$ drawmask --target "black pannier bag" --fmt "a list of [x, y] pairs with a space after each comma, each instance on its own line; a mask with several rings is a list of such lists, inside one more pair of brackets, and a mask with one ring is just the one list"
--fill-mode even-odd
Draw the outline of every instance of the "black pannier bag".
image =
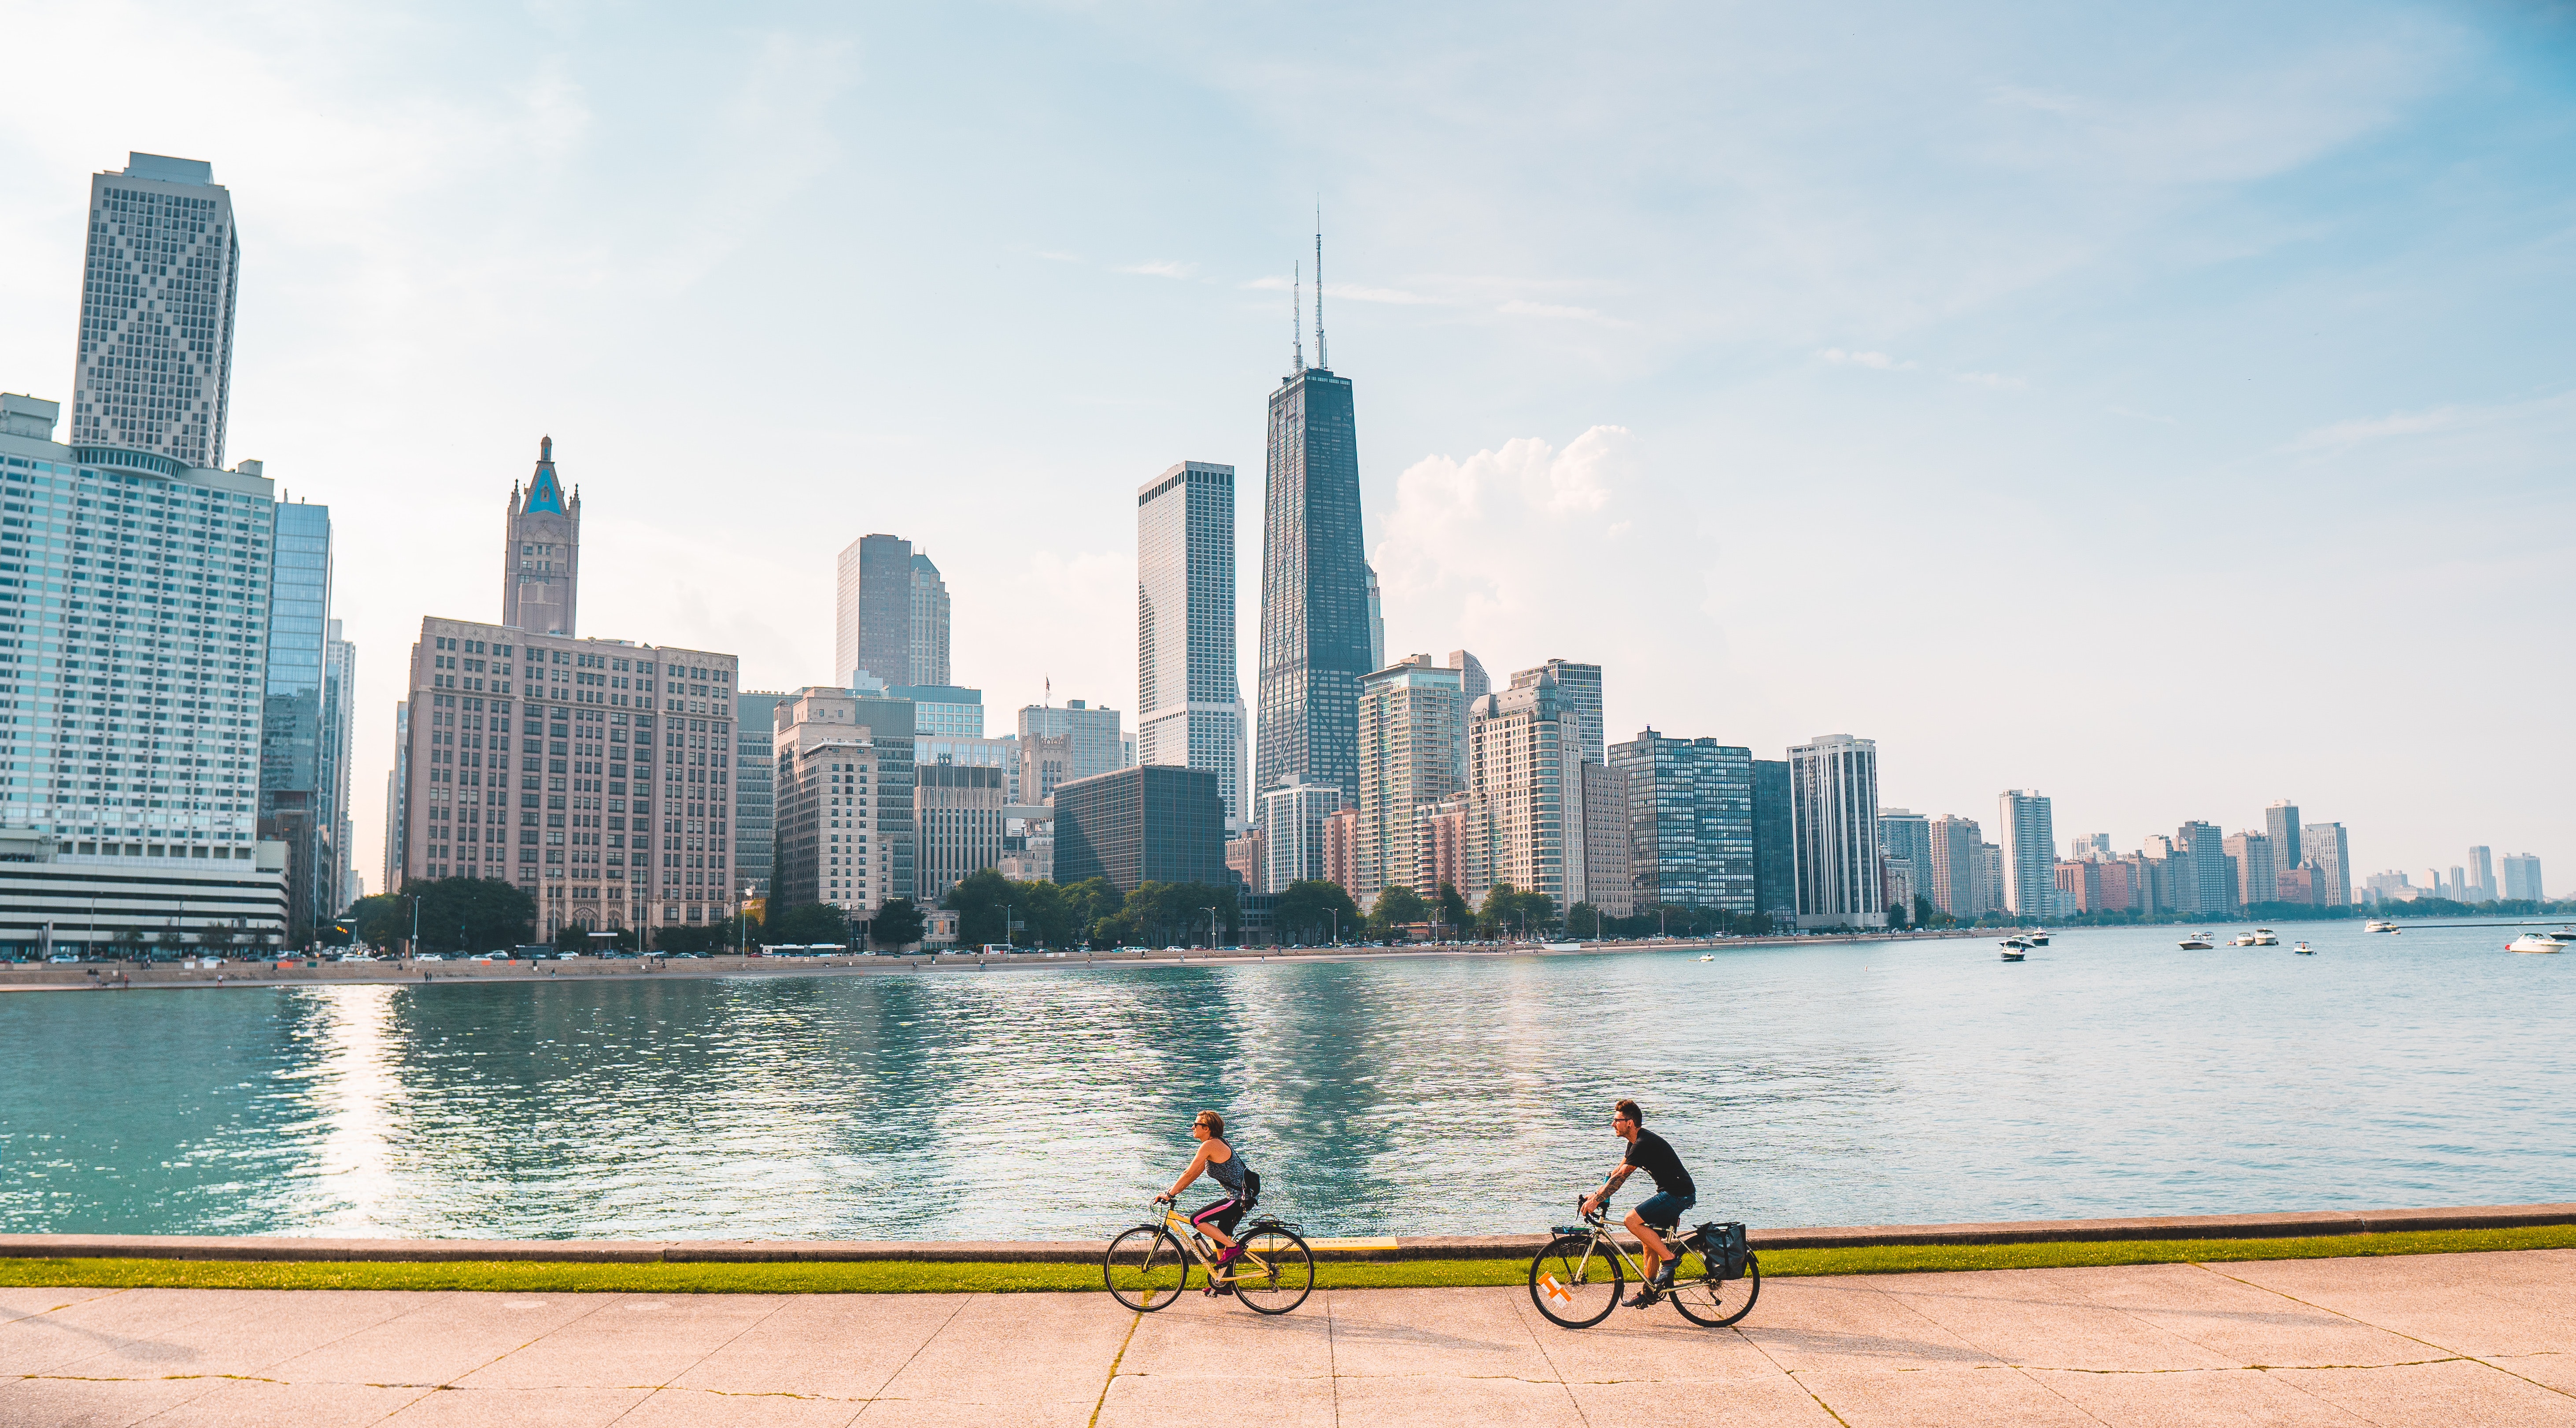
[[1242, 1208], [1248, 1210], [1257, 1205], [1261, 1188], [1261, 1178], [1257, 1172], [1247, 1167], [1244, 1173], [1244, 1187], [1241, 1203]]
[[1739, 1222], [1705, 1223], [1698, 1227], [1703, 1259], [1718, 1268], [1718, 1277], [1723, 1280], [1734, 1280], [1744, 1277], [1749, 1250], [1745, 1226]]

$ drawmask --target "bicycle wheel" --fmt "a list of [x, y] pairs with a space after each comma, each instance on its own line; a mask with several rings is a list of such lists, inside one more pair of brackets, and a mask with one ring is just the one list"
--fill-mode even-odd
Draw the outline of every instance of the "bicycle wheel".
[[1750, 1311], [1759, 1295], [1760, 1275], [1757, 1256], [1747, 1253], [1744, 1277], [1734, 1280], [1721, 1280], [1696, 1252], [1685, 1257], [1676, 1273], [1674, 1288], [1667, 1294], [1681, 1314], [1694, 1323], [1713, 1328], [1736, 1324]]
[[1538, 1310], [1553, 1323], [1566, 1328], [1586, 1328], [1602, 1322], [1619, 1303], [1624, 1284], [1624, 1273], [1615, 1254], [1588, 1236], [1561, 1236], [1547, 1245], [1533, 1261], [1529, 1275], [1530, 1294]]
[[1104, 1259], [1104, 1279], [1109, 1292], [1125, 1307], [1142, 1312], [1152, 1312], [1170, 1304], [1182, 1293], [1189, 1263], [1179, 1243], [1161, 1227], [1149, 1225], [1132, 1228], [1114, 1239]]
[[1280, 1226], [1248, 1229], [1241, 1241], [1246, 1252], [1228, 1268], [1236, 1295], [1248, 1307], [1262, 1314], [1285, 1314], [1302, 1304], [1311, 1292], [1315, 1276], [1312, 1252], [1302, 1237]]

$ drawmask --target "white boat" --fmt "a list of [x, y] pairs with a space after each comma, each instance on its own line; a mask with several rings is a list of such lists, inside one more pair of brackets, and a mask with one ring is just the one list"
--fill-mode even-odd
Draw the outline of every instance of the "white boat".
[[1999, 945], [2005, 948], [2027, 951], [2037, 943], [2027, 935], [2016, 935], [2002, 941]]
[[2215, 945], [2206, 932], [2189, 935], [2178, 944], [2182, 950], [2212, 950]]
[[2257, 945], [2256, 937], [2250, 934], [2241, 934], [2231, 939], [2229, 945], [2240, 947]]
[[2023, 962], [2026, 958], [2026, 952], [2015, 950], [2008, 948], [2000, 953], [2001, 960], [2005, 962]]
[[2257, 927], [2251, 935], [2251, 945], [2262, 946], [2279, 946], [2279, 938], [2271, 929]]
[[2366, 922], [2364, 929], [2365, 933], [2393, 933], [2399, 930], [2393, 921], [2379, 920]]
[[2566, 934], [2534, 931], [2522, 934], [2507, 945], [2506, 950], [2518, 953], [2554, 953], [2566, 950], [2576, 938], [2570, 938]]
[[2038, 929], [2022, 934], [2030, 945], [2034, 947], [2050, 945], [2050, 934], [2045, 929]]
[[2312, 947], [2304, 941], [2299, 941], [2292, 950], [2298, 955], [2315, 955]]
[[1702, 962], [1713, 962], [1713, 954], [1703, 954], [1698, 960]]

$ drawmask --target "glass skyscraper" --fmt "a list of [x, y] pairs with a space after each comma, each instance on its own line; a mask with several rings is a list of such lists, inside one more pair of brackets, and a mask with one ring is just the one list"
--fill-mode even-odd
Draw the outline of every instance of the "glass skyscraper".
[[1269, 397], [1255, 791], [1298, 778], [1337, 786], [1348, 800], [1357, 797], [1357, 707], [1361, 680], [1372, 670], [1369, 580], [1365, 561], [1352, 384], [1320, 364], [1292, 372]]
[[304, 946], [314, 929], [336, 914], [339, 812], [332, 804], [338, 750], [329, 748], [326, 727], [326, 666], [332, 579], [331, 524], [328, 506], [285, 503], [277, 507], [261, 734], [258, 836], [286, 844], [291, 945]]

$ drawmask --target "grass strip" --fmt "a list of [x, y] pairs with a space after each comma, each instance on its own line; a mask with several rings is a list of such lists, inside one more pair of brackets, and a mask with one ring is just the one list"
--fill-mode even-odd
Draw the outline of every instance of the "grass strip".
[[[258, 1262], [130, 1259], [0, 1259], [0, 1287], [135, 1287], [516, 1292], [741, 1293], [871, 1293], [1097, 1291], [1103, 1288], [1099, 1266], [1088, 1264], [878, 1262], [598, 1264], [554, 1261], [448, 1262]], [[1937, 1272], [2506, 1251], [2576, 1247], [2576, 1225], [2275, 1238], [2074, 1242], [1965, 1246], [1891, 1246], [1762, 1252], [1765, 1277]], [[1319, 1288], [1471, 1287], [1524, 1284], [1528, 1259], [1318, 1264]]]

